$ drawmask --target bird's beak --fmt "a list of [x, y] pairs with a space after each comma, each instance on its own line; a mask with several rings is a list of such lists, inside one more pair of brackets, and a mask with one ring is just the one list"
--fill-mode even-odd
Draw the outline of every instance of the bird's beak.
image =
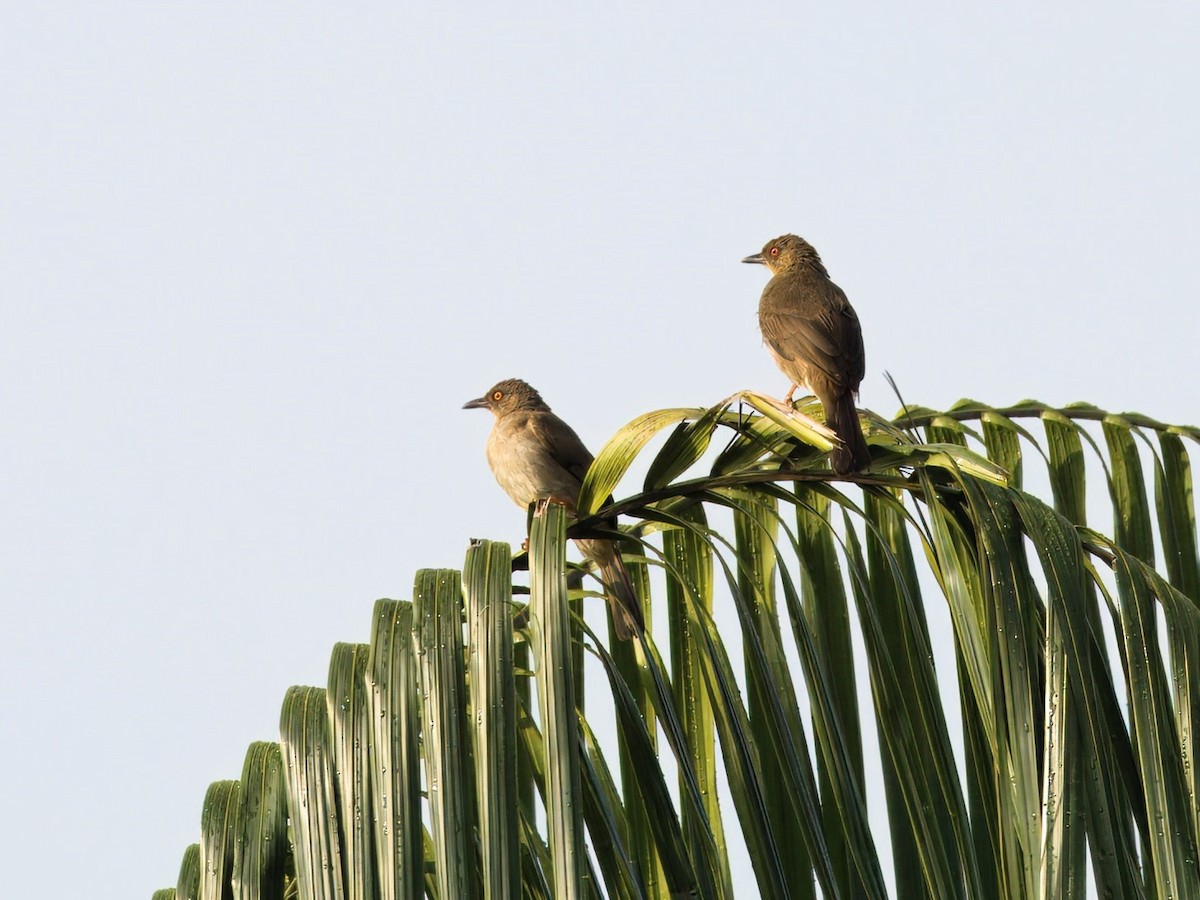
[[464, 409], [487, 408], [488, 405], [488, 401], [486, 397], [481, 397], [479, 398], [473, 399], [464, 404], [462, 408]]
[[766, 264], [766, 263], [761, 252], [745, 258], [741, 260], [742, 263], [757, 264]]

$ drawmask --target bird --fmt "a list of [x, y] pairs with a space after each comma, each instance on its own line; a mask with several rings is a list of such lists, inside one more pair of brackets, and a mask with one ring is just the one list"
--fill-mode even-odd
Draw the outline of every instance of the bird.
[[[488, 463], [499, 485], [517, 505], [527, 509], [534, 502], [551, 499], [561, 502], [573, 518], [582, 482], [594, 458], [575, 431], [552, 411], [537, 390], [523, 380], [513, 378], [500, 381], [483, 395], [464, 404], [464, 409], [486, 408], [494, 414], [494, 421], [485, 446]], [[622, 641], [644, 632], [643, 618], [630, 576], [615, 541], [606, 539], [577, 539], [576, 544], [587, 558], [596, 563], [611, 608], [615, 634]]]
[[768, 242], [760, 252], [744, 258], [743, 263], [764, 265], [773, 275], [762, 292], [758, 309], [759, 323], [764, 342], [779, 368], [792, 382], [786, 398], [790, 404], [794, 390], [803, 383], [820, 399], [828, 425], [842, 442], [832, 450], [830, 461], [833, 471], [841, 476], [865, 468], [871, 461], [854, 402], [865, 371], [864, 345], [859, 319], [842, 289], [831, 280], [814, 246], [799, 236], [787, 233]]

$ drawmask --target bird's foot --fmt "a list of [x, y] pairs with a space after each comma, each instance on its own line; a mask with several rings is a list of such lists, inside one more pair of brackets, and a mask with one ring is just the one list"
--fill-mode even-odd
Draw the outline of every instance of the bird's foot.
[[836, 435], [826, 423], [814, 419], [798, 411], [795, 403], [788, 403], [774, 397], [747, 390], [743, 390], [733, 395], [722, 403], [728, 404], [736, 400], [748, 403], [752, 407], [764, 412], [763, 406], [768, 406], [775, 410], [781, 415], [801, 422], [809, 428], [832, 441], [836, 441]]
[[767, 402], [784, 415], [803, 424], [803, 425], [832, 440], [837, 442], [837, 437], [827, 423], [813, 418], [799, 411], [795, 402], [786, 403], [764, 395], [760, 395], [761, 399]]
[[534, 503], [533, 509], [534, 515], [544, 515], [548, 505], [553, 502], [564, 507], [571, 516], [575, 515], [575, 503], [573, 499], [561, 496], [551, 495], [539, 498]]
[[826, 423], [815, 419], [803, 413], [793, 407], [790, 411], [791, 417], [800, 421], [809, 427], [824, 434], [835, 435]]

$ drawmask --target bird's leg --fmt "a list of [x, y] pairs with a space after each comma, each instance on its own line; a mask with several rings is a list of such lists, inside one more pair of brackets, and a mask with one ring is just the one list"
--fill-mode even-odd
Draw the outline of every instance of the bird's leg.
[[799, 385], [799, 382], [793, 382], [790, 387], [785, 398], [785, 402], [789, 404], [794, 404], [793, 395], [795, 391]]
[[795, 403], [785, 403], [770, 397], [762, 397], [782, 414], [803, 423], [808, 427], [826, 436], [836, 440], [838, 436], [828, 427], [827, 423], [819, 421], [799, 411]]
[[548, 504], [552, 502], [566, 507], [568, 511], [573, 513], [575, 504], [573, 499], [565, 496], [550, 494], [536, 499], [533, 504], [533, 511], [535, 515], [539, 515], [544, 514]]

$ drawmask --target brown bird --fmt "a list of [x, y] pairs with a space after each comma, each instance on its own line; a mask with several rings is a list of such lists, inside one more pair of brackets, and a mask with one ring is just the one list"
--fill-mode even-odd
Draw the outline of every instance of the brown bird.
[[761, 294], [758, 312], [760, 327], [765, 342], [778, 367], [793, 381], [786, 398], [789, 403], [797, 386], [804, 383], [821, 401], [828, 425], [842, 441], [831, 453], [831, 466], [838, 475], [860, 470], [870, 462], [869, 452], [861, 430], [854, 401], [866, 367], [860, 323], [843, 290], [832, 282], [816, 250], [804, 239], [789, 233], [768, 242], [761, 252], [745, 258], [741, 262], [765, 265], [773, 275]]
[[[575, 431], [554, 413], [533, 387], [519, 379], [507, 379], [496, 384], [483, 396], [465, 403], [464, 409], [487, 408], [494, 414], [495, 420], [486, 445], [487, 460], [497, 481], [510, 498], [523, 508], [537, 501], [550, 498], [562, 502], [573, 516], [583, 479], [594, 458]], [[579, 539], [575, 542], [586, 557], [596, 563], [610, 604], [615, 632], [618, 638], [626, 640], [644, 630], [642, 614], [629, 573], [623, 562], [616, 542], [604, 539]]]

